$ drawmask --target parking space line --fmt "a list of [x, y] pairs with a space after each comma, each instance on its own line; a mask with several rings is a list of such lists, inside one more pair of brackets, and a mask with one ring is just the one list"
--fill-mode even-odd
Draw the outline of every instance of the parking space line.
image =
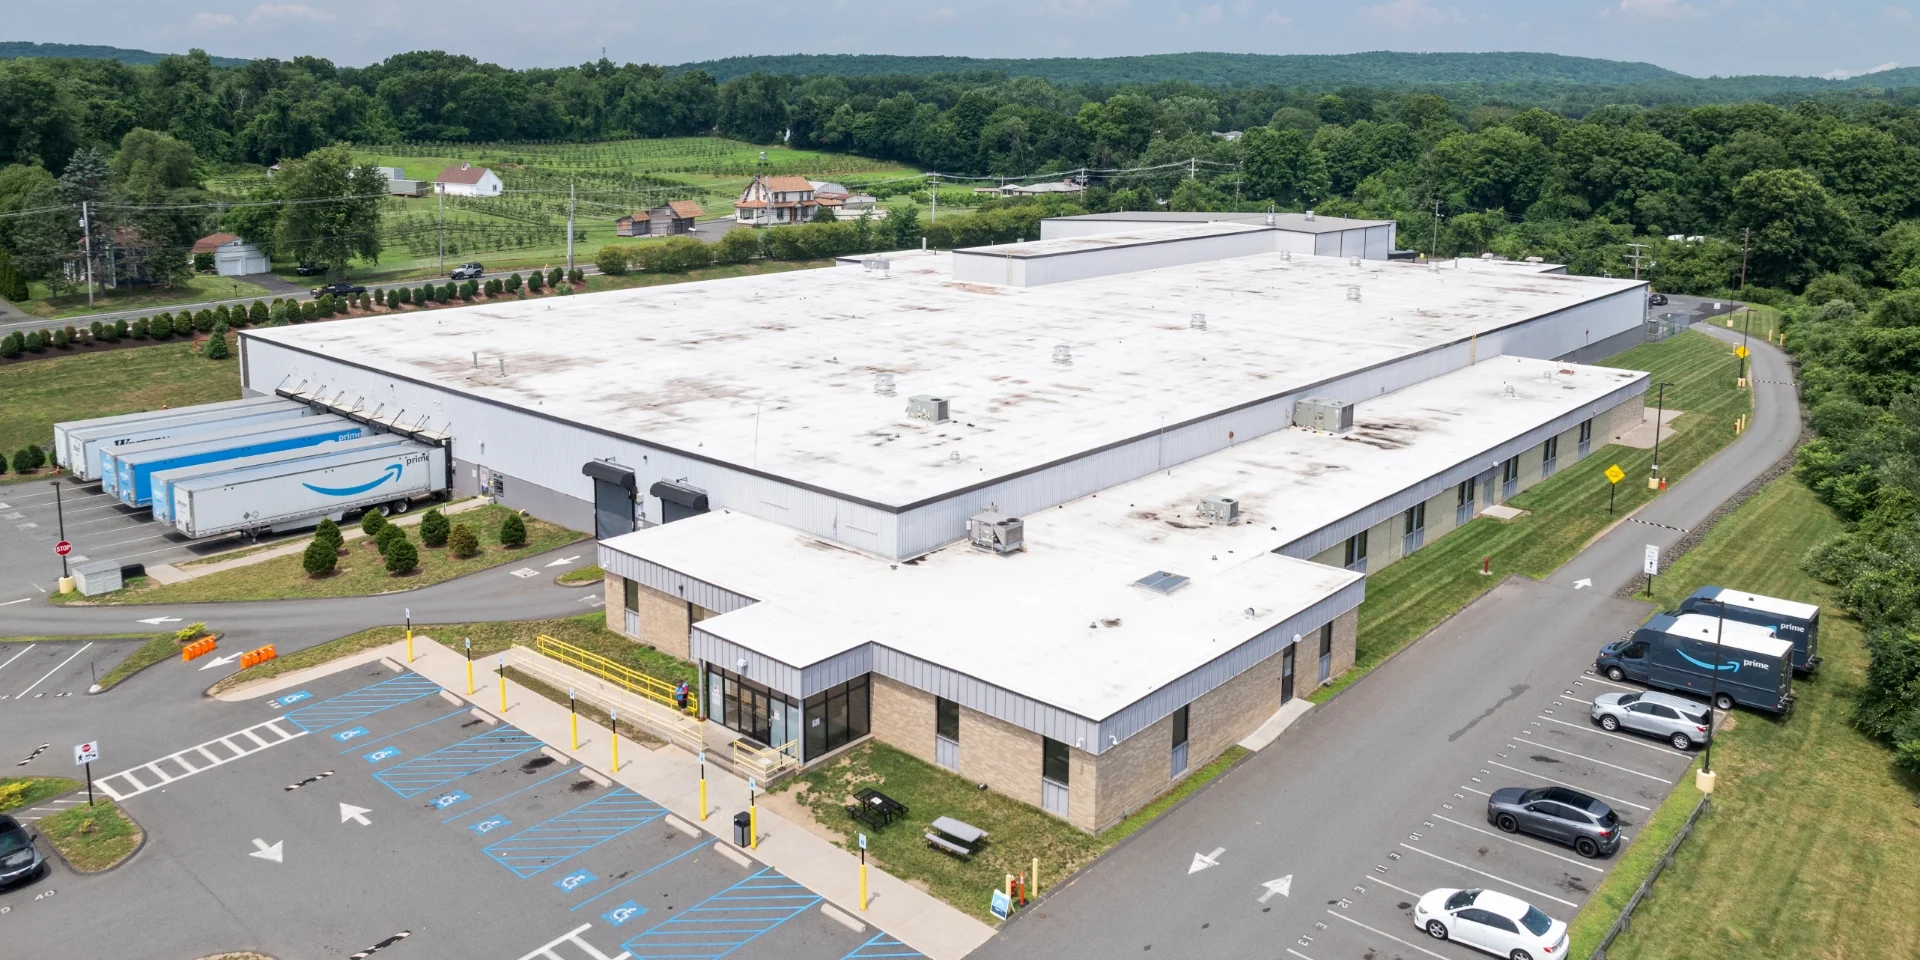
[[318, 732], [348, 721], [358, 720], [392, 707], [438, 693], [441, 688], [438, 684], [416, 673], [409, 672], [287, 713], [282, 716], [309, 732]]
[[1397, 886], [1377, 877], [1364, 877], [1364, 882], [1371, 884], [1377, 884], [1388, 888], [1414, 898], [1417, 900], [1421, 895]]
[[1286, 952], [1302, 960], [1312, 960], [1312, 958], [1308, 957], [1304, 954], [1291, 948], [1287, 948]]
[[432, 724], [455, 716], [469, 713], [470, 709], [460, 709], [436, 718], [373, 740], [360, 742], [339, 752], [343, 754], [364, 749], [368, 746]]
[[763, 868], [752, 875], [622, 944], [635, 960], [719, 960], [820, 903], [824, 898], [770, 868]]
[[1650, 807], [1632, 802], [1598, 793], [1572, 783], [1555, 779], [1538, 773], [1524, 770], [1489, 760], [1489, 765], [1501, 767], [1523, 775], [1533, 777], [1581, 791], [1610, 802], [1631, 806], [1643, 811], [1650, 811]]
[[16, 700], [23, 698], [33, 689], [64, 667], [93, 644], [89, 641], [39, 679], [15, 696]]
[[1685, 757], [1690, 755], [1673, 749], [1630, 737], [1611, 733], [1598, 729], [1541, 716], [1539, 719], [1618, 740], [1671, 756], [1678, 756]]
[[510, 797], [581, 769], [581, 765], [575, 764], [564, 769], [557, 773], [472, 808], [441, 821], [443, 825], [483, 809]]
[[1600, 683], [1619, 688], [1623, 690], [1633, 691], [1643, 689], [1615, 682], [1601, 677], [1597, 675], [1588, 675], [1584, 678]]
[[665, 808], [625, 788], [616, 788], [607, 794], [487, 846], [483, 852], [523, 880], [664, 816], [668, 812]]
[[1594, 865], [1537, 848], [1521, 840], [1461, 822], [1435, 813], [1433, 818], [1448, 822], [1460, 827], [1510, 843], [1532, 852], [1551, 857], [1582, 868], [1605, 874], [1605, 870]]
[[539, 748], [543, 742], [510, 725], [497, 729], [401, 763], [373, 774], [374, 779], [387, 786], [404, 799], [412, 797]]
[[1517, 889], [1553, 900], [1577, 910], [1579, 904], [1507, 880], [1497, 875], [1456, 862], [1402, 842], [1399, 846], [1461, 869], [1480, 875]]
[[1569, 693], [1565, 693], [1555, 696], [1565, 699], [1573, 700], [1578, 702], [1591, 704], [1592, 701], [1574, 696]]
[[924, 955], [884, 932], [880, 932], [867, 941], [844, 956], [841, 960], [880, 960], [880, 958], [902, 958], [923, 957]]
[[583, 901], [571, 908], [569, 912], [576, 911], [598, 899], [676, 861], [705, 847], [707, 842], [703, 839], [689, 849], [628, 878], [600, 893]]
[[1610, 763], [1562, 749], [1543, 744], [1530, 740], [1526, 740], [1524, 734], [1519, 738], [1533, 746], [1574, 757], [1659, 782], [1669, 784], [1675, 781]]
[[630, 955], [624, 951], [614, 957], [609, 957], [578, 935], [591, 928], [591, 922], [581, 925], [523, 956], [520, 960], [533, 960], [544, 957], [548, 960], [567, 960], [553, 950], [562, 943], [570, 943], [579, 948], [594, 960], [628, 960]]
[[1490, 798], [1492, 794], [1462, 785], [1460, 789], [1482, 796]]
[[1326, 912], [1333, 916], [1366, 930], [1389, 939], [1439, 960], [1448, 960], [1448, 958], [1442, 955], [1378, 929], [1332, 910]]
[[0, 663], [0, 670], [2, 670], [37, 645], [37, 643], [27, 643], [25, 647], [3, 663]]

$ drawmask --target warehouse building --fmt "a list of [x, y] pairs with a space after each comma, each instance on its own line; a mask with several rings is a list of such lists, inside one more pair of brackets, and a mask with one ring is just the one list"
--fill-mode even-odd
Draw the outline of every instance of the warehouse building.
[[703, 708], [714, 723], [806, 765], [871, 735], [1095, 831], [1117, 822], [1352, 662], [1364, 574], [1415, 549], [1639, 422], [1645, 375], [1555, 361], [1592, 342], [1640, 329], [1644, 284], [1555, 274], [1551, 265], [1407, 264], [1302, 254], [1266, 223], [1191, 222], [945, 253], [913, 251], [818, 270], [243, 332], [243, 377], [249, 391], [450, 436], [459, 484], [600, 536], [611, 628], [702, 665]]

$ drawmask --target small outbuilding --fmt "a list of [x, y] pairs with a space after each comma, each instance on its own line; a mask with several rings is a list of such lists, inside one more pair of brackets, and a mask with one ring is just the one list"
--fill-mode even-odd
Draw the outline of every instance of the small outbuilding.
[[221, 276], [241, 276], [271, 272], [271, 261], [267, 254], [255, 245], [232, 233], [214, 233], [201, 238], [191, 248], [192, 255], [196, 257], [203, 254], [213, 255], [215, 272]]
[[615, 221], [616, 235], [622, 237], [681, 235], [693, 232], [697, 218], [705, 215], [705, 211], [697, 202], [689, 200], [678, 200], [657, 206], [645, 211], [619, 218]]
[[434, 192], [447, 195], [490, 197], [499, 196], [503, 191], [503, 185], [498, 176], [489, 169], [462, 162], [461, 166], [445, 168], [434, 181]]

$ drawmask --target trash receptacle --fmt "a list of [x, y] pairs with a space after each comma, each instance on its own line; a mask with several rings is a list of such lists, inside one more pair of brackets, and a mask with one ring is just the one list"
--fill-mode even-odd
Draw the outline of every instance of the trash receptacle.
[[734, 841], [738, 847], [748, 847], [750, 840], [750, 832], [752, 828], [752, 818], [750, 813], [742, 811], [735, 814], [733, 818], [734, 834]]

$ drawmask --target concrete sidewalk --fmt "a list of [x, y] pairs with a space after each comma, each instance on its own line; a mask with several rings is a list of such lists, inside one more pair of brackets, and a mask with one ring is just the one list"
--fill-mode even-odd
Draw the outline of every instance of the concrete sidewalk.
[[[858, 858], [761, 806], [758, 812], [758, 846], [737, 851], [773, 868], [823, 896], [847, 915], [879, 928], [934, 960], [959, 960], [993, 936], [996, 930], [897, 878], [870, 866], [868, 910], [860, 911]], [[709, 763], [707, 771], [707, 820], [701, 821], [698, 758], [671, 745], [652, 749], [621, 736], [619, 747], [620, 766], [611, 777], [706, 831], [731, 848], [731, 816], [748, 808], [746, 782]], [[403, 664], [489, 714], [500, 715], [500, 687], [494, 659], [475, 660], [473, 695], [467, 695], [466, 660], [461, 654], [422, 636], [414, 637], [414, 660], [409, 664], [404, 641], [221, 695], [222, 700], [253, 699], [308, 681], [314, 676], [386, 657]], [[587, 766], [605, 772], [611, 767], [611, 745], [605, 728], [582, 724], [579, 749], [572, 749], [568, 709], [509, 682], [505, 720]]]

